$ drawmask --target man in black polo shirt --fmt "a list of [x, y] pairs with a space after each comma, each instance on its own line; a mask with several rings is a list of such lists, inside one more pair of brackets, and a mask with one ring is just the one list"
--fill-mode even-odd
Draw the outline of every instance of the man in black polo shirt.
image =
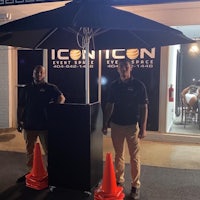
[[123, 185], [125, 180], [124, 178], [125, 162], [124, 155], [125, 153], [124, 142], [126, 138], [130, 156], [131, 172], [132, 181], [131, 186], [131, 193], [130, 195], [132, 199], [139, 199], [140, 195], [140, 171], [141, 167], [140, 160], [140, 139], [146, 137], [146, 128], [148, 112], [148, 99], [145, 85], [140, 81], [136, 79], [131, 76], [132, 67], [129, 61], [124, 60], [120, 61], [117, 69], [120, 76], [120, 79], [114, 81], [111, 85], [104, 113], [103, 124], [102, 132], [106, 135], [108, 126], [109, 120], [111, 120], [110, 127], [111, 125], [111, 136], [113, 145], [115, 152], [115, 164], [117, 184], [119, 185]]
[[[38, 137], [39, 137], [41, 143], [44, 151], [47, 156], [48, 152], [48, 144], [47, 121], [47, 108], [50, 103], [65, 103], [65, 98], [61, 91], [59, 90], [57, 86], [46, 82], [45, 80], [46, 72], [45, 67], [41, 66], [36, 66], [33, 71], [33, 82], [30, 84], [25, 86], [24, 88], [18, 104], [18, 130], [23, 132], [26, 145], [27, 157], [27, 163], [28, 171], [30, 171], [32, 167], [33, 163], [33, 156], [34, 146], [36, 142]], [[25, 175], [16, 181], [18, 182], [25, 181]]]

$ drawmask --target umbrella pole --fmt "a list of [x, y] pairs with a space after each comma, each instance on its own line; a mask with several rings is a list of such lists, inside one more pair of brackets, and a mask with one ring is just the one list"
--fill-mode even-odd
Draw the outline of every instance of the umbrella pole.
[[99, 50], [98, 53], [99, 51], [99, 55], [98, 70], [98, 102], [101, 102], [101, 85], [102, 71], [102, 56], [101, 52], [103, 51]]
[[85, 48], [86, 52], [85, 63], [86, 61], [85, 68], [85, 102], [86, 104], [90, 104], [90, 73], [89, 58], [89, 49], [90, 37], [87, 37], [86, 40]]

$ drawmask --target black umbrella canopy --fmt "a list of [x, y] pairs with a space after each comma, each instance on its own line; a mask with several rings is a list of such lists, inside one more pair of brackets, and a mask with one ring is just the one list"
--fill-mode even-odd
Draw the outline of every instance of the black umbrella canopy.
[[103, 49], [126, 48], [157, 47], [177, 44], [190, 43], [194, 41], [186, 37], [179, 31], [154, 21], [131, 13], [114, 8], [107, 4], [105, 0], [75, 0], [75, 1], [68, 3], [64, 6], [53, 10], [43, 12], [17, 20], [0, 26], [0, 45], [6, 45], [15, 46], [35, 49], [40, 48], [46, 49], [55, 48], [77, 48], [84, 47], [85, 43], [90, 42], [90, 48], [97, 50]]

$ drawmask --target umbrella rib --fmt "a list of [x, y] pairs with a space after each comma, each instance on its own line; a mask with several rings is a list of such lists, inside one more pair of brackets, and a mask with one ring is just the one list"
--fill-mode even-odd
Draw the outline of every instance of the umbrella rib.
[[[101, 29], [100, 28], [93, 31], [94, 34], [92, 35], [96, 35], [95, 36], [103, 33], [108, 31], [109, 30], [104, 30], [100, 31]], [[81, 33], [69, 27], [68, 29], [66, 28], [62, 28], [66, 31], [71, 31], [73, 33], [77, 34], [78, 33], [83, 36]]]
[[137, 34], [131, 31], [130, 32], [131, 34], [135, 36], [138, 40], [143, 42], [145, 44], [149, 46], [150, 46], [149, 43], [148, 43], [144, 40], [140, 38]]
[[[96, 29], [94, 32], [95, 37], [96, 36], [101, 34], [110, 30], [111, 29], [106, 29], [102, 30], [99, 28], [100, 29]], [[100, 32], [100, 30], [101, 30], [101, 31]]]
[[34, 48], [35, 49], [36, 49], [44, 42], [54, 33], [58, 30], [58, 28], [54, 28], [53, 30], [49, 32], [46, 36], [41, 39], [43, 40], [38, 41], [40, 42], [36, 44]]
[[63, 30], [68, 31], [66, 32], [71, 31], [73, 33], [77, 34], [79, 32], [75, 30], [69, 27], [68, 26], [68, 30], [67, 28], [63, 28]]
[[80, 36], [83, 37], [83, 35], [79, 32], [70, 27], [66, 28], [64, 28], [62, 29], [68, 32], [71, 32], [76, 35], [76, 37], [77, 43], [80, 48], [83, 48], [80, 44], [78, 40], [78, 34], [82, 35]]
[[[105, 30], [99, 31], [102, 29], [99, 28], [97, 29], [92, 31], [92, 35], [91, 35], [93, 46], [95, 49], [94, 36], [96, 36], [108, 31], [109, 30]], [[70, 27], [69, 26], [67, 30], [67, 28], [63, 28], [63, 30], [67, 31], [71, 31], [73, 33], [77, 35], [78, 38], [78, 34], [82, 37], [83, 37], [83, 34], [79, 31], [77, 31]], [[77, 37], [77, 42], [80, 48], [84, 48], [79, 44], [79, 42]]]

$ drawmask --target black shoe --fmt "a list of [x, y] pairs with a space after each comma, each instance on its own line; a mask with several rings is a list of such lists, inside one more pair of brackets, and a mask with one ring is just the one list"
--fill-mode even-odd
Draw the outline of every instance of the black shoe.
[[132, 186], [130, 195], [131, 199], [136, 200], [140, 199], [140, 189], [138, 188], [133, 187]]
[[26, 174], [16, 180], [16, 184], [17, 183], [25, 182], [26, 178], [26, 175], [29, 173], [26, 173]]

